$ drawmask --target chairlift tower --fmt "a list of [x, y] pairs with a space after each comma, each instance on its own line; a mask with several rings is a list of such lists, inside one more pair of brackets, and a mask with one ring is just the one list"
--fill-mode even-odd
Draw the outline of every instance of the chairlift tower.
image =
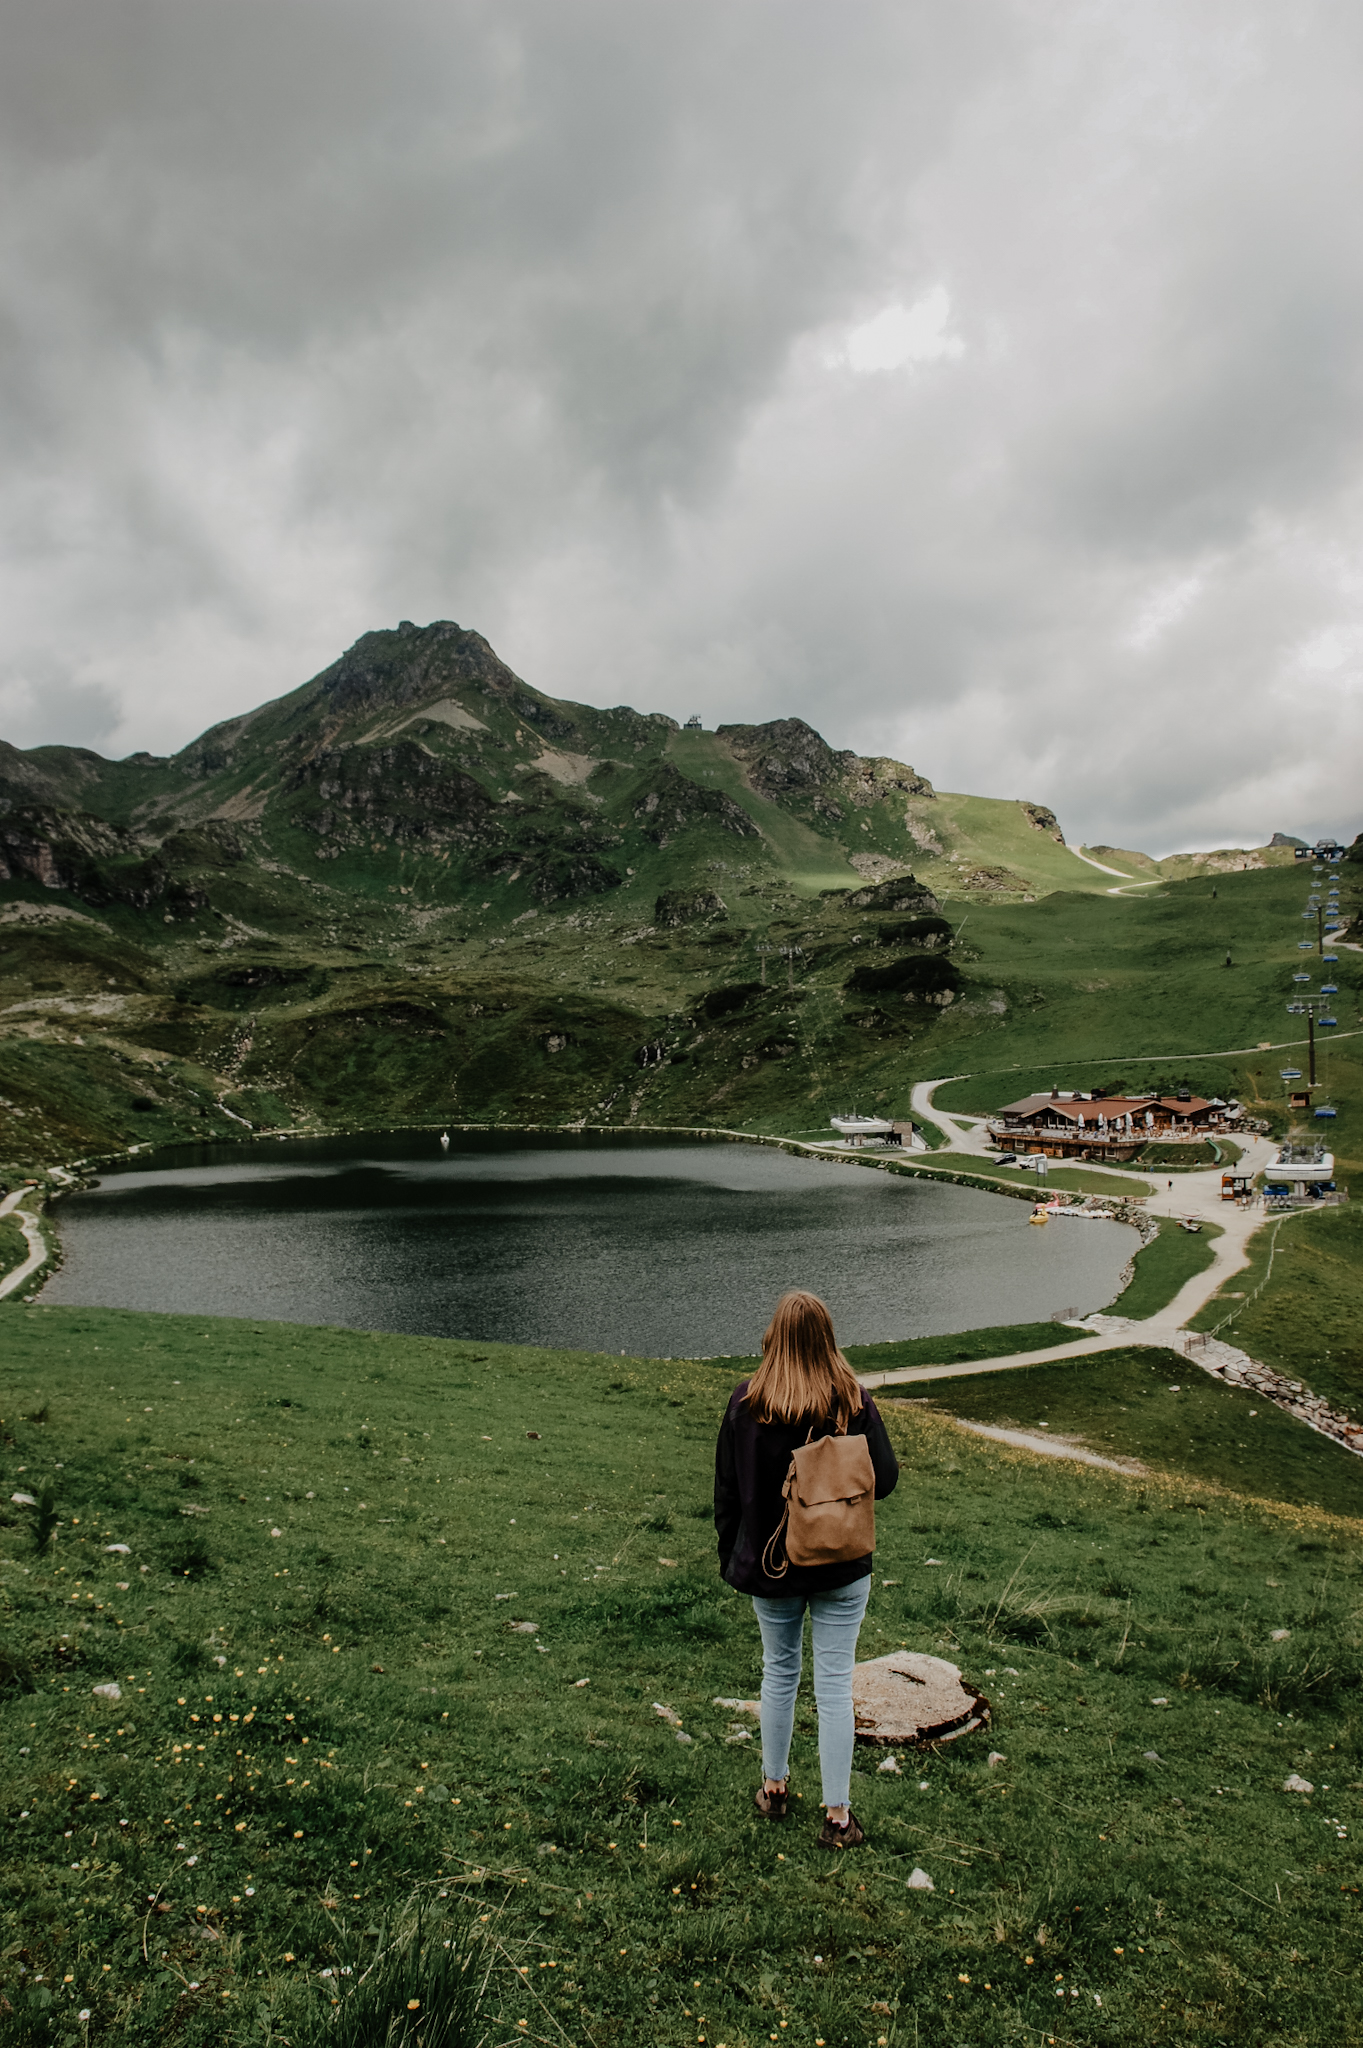
[[786, 959], [788, 968], [788, 987], [793, 993], [794, 987], [794, 963], [797, 958], [802, 958], [804, 951], [803, 946], [791, 944], [782, 946], [777, 949]]
[[1308, 1087], [1313, 1090], [1317, 1085], [1316, 1046], [1316, 1029], [1334, 1029], [1338, 1020], [1329, 1012], [1331, 996], [1322, 992], [1304, 993], [1292, 996], [1286, 1006], [1290, 1015], [1305, 1015], [1307, 1020], [1308, 1042]]

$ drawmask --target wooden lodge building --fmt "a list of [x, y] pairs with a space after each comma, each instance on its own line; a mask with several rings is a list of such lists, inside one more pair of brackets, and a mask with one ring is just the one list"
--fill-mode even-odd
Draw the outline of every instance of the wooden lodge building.
[[1107, 1097], [1055, 1089], [1048, 1094], [1031, 1095], [1001, 1109], [987, 1126], [991, 1143], [1002, 1150], [1024, 1149], [1054, 1158], [1086, 1158], [1129, 1161], [1149, 1142], [1195, 1141], [1241, 1128], [1242, 1111], [1239, 1103], [1193, 1097], [1187, 1090], [1172, 1096]]

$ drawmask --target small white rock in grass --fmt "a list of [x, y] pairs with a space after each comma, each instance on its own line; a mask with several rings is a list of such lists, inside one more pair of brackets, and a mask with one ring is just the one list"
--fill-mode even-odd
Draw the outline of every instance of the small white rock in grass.
[[683, 1730], [678, 1729], [675, 1733], [675, 1738], [678, 1743], [685, 1745], [691, 1745], [693, 1742], [693, 1737], [688, 1733]]
[[893, 1756], [888, 1756], [878, 1766], [878, 1774], [902, 1774], [898, 1759]]
[[116, 1590], [123, 1592], [130, 1590], [130, 1582], [116, 1582]]
[[1144, 1760], [1158, 1764], [1163, 1761], [1155, 1750], [1148, 1750], [1143, 1753]]
[[988, 1768], [993, 1769], [1007, 1762], [1006, 1754], [996, 1751], [991, 1751], [988, 1756], [987, 1761]]
[[271, 1538], [281, 1538], [283, 1533], [279, 1527], [272, 1527], [269, 1533]]
[[1283, 1787], [1284, 1791], [1299, 1794], [1309, 1794], [1313, 1792], [1315, 1786], [1294, 1772], [1285, 1779]]
[[930, 1788], [929, 1781], [923, 1780], [918, 1782], [918, 1788], [920, 1792], [927, 1792]]
[[670, 1706], [654, 1701], [653, 1709], [657, 1715], [671, 1726], [678, 1729], [681, 1725], [681, 1717]]
[[95, 1696], [115, 1702], [121, 1700], [122, 1694], [120, 1686], [115, 1682], [93, 1685], [92, 1692]]
[[925, 1566], [941, 1566], [944, 1561], [931, 1557], [924, 1560]]
[[717, 1696], [712, 1701], [713, 1706], [735, 1712], [741, 1712], [749, 1714], [756, 1718], [760, 1718], [760, 1700], [723, 1697]]
[[30, 1507], [34, 1507], [38, 1505], [36, 1498], [27, 1492], [17, 1491], [10, 1496], [11, 1504]]
[[1151, 1699], [1152, 1706], [1167, 1707], [1170, 1703], [1169, 1698], [1165, 1696], [1158, 1696]]
[[917, 1890], [930, 1892], [936, 1890], [933, 1881], [929, 1875], [919, 1867], [915, 1867], [907, 1880], [907, 1888]]
[[224, 1655], [218, 1654], [213, 1659], [214, 1663], [221, 1669], [225, 1667], [227, 1660]]
[[573, 1682], [575, 1689], [583, 1689], [591, 1684], [590, 1678], [583, 1678]]
[[124, 1556], [130, 1555], [130, 1546], [124, 1543], [112, 1543], [104, 1546], [105, 1554], [116, 1554]]
[[731, 1724], [730, 1729], [725, 1738], [727, 1744], [732, 1745], [752, 1740], [752, 1731], [737, 1724]]
[[509, 1625], [511, 1631], [526, 1634], [534, 1634], [538, 1632], [539, 1624], [526, 1620], [513, 1620]]
[[1271, 1632], [1271, 1640], [1274, 1642], [1281, 1642], [1289, 1639], [1291, 1631], [1284, 1628], [1275, 1630]]

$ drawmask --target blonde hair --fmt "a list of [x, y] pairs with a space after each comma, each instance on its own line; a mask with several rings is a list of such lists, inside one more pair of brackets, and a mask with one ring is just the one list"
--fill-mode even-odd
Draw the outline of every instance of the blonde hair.
[[836, 1412], [836, 1426], [842, 1431], [863, 1405], [863, 1389], [837, 1345], [831, 1316], [823, 1300], [811, 1293], [797, 1289], [781, 1296], [763, 1339], [762, 1361], [750, 1379], [745, 1398], [758, 1422], [795, 1422]]

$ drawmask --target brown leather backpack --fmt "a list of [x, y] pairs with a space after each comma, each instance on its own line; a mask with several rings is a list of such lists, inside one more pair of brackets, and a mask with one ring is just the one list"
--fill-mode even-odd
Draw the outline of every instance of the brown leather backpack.
[[806, 1567], [853, 1561], [871, 1553], [875, 1548], [874, 1471], [867, 1438], [842, 1432], [814, 1439], [812, 1426], [806, 1442], [794, 1450], [782, 1491], [786, 1504], [782, 1519], [763, 1553], [763, 1574], [778, 1581], [791, 1565]]

